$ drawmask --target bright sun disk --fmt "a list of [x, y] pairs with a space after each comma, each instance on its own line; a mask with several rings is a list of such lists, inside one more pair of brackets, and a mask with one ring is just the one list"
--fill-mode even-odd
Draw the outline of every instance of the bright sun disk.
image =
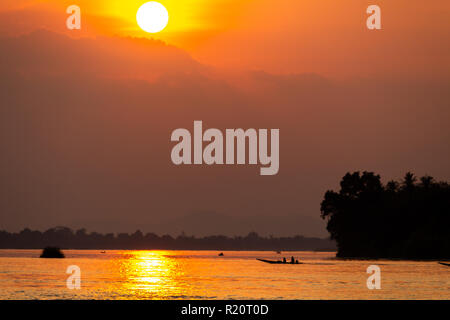
[[147, 32], [152, 33], [156, 33], [161, 31], [167, 26], [169, 18], [168, 12], [166, 8], [161, 4], [157, 2], [152, 1], [143, 4], [138, 10], [136, 15], [136, 19], [138, 24], [140, 28]]

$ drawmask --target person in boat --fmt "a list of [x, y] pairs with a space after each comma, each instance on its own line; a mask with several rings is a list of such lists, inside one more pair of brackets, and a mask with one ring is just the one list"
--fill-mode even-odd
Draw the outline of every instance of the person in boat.
[[295, 260], [295, 264], [299, 264], [299, 261], [297, 260]]
[[283, 257], [283, 263], [286, 263], [287, 262], [285, 257]]
[[293, 264], [295, 263], [295, 260], [293, 256], [291, 256], [291, 260], [290, 263]]

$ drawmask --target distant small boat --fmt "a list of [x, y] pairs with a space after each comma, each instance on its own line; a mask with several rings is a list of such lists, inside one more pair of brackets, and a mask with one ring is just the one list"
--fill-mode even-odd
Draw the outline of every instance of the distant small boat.
[[277, 254], [281, 254], [281, 251], [276, 251]]
[[106, 253], [106, 251], [101, 251], [101, 253]]
[[450, 268], [450, 263], [438, 262], [440, 264], [445, 266], [449, 266]]
[[218, 257], [219, 256], [224, 256], [223, 252], [219, 253]]
[[288, 262], [279, 261], [262, 259], [256, 259], [256, 260], [267, 263], [272, 264], [303, 264], [302, 262], [298, 262], [294, 263]]

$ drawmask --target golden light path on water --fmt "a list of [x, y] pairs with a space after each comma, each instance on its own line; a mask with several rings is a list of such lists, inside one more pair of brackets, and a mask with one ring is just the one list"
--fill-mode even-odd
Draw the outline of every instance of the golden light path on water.
[[[450, 268], [440, 265], [434, 261], [344, 260], [334, 259], [334, 252], [284, 252], [280, 255], [274, 252], [240, 251], [225, 251], [223, 257], [218, 256], [218, 251], [128, 251], [120, 250], [103, 253], [99, 250], [65, 250], [66, 259], [39, 259], [40, 250], [0, 250], [0, 299], [450, 299]], [[77, 265], [81, 270], [81, 290], [72, 290], [67, 288], [66, 281], [69, 276], [65, 271], [69, 265]], [[366, 285], [368, 276], [367, 267], [374, 264], [381, 268], [381, 290], [369, 290]], [[280, 259], [284, 257], [294, 256], [305, 263], [300, 265], [271, 265], [260, 262], [255, 258]]]
[[136, 297], [148, 297], [150, 292], [153, 298], [164, 298], [167, 294], [167, 289], [171, 290], [173, 295], [177, 296], [177, 292], [180, 297], [182, 288], [177, 286], [177, 279], [183, 276], [183, 270], [179, 265], [176, 260], [170, 257], [168, 252], [162, 251], [134, 251], [123, 255], [127, 258], [118, 261], [119, 272], [122, 279], [123, 286], [122, 290], [129, 292], [133, 292]]

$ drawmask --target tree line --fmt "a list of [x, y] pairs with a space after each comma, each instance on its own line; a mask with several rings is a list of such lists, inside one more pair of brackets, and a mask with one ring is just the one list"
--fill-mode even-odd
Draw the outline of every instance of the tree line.
[[85, 228], [74, 231], [66, 227], [56, 227], [43, 232], [31, 230], [27, 228], [17, 233], [10, 233], [6, 231], [0, 231], [0, 249], [40, 249], [50, 246], [55, 246], [64, 249], [114, 249], [169, 250], [275, 250], [318, 250], [322, 251], [326, 250], [335, 251], [335, 242], [328, 239], [298, 236], [288, 237], [263, 237], [254, 232], [250, 232], [247, 236], [239, 236], [231, 237], [220, 235], [202, 237], [188, 236], [183, 233], [178, 236], [165, 235], [159, 236], [153, 233], [144, 234], [139, 230], [131, 234], [125, 233], [116, 234], [112, 233], [103, 234], [95, 232], [88, 233]]
[[407, 173], [401, 181], [389, 181], [384, 185], [381, 181], [380, 176], [370, 172], [348, 173], [341, 179], [339, 191], [327, 191], [321, 204], [321, 217], [327, 220], [327, 227], [332, 239], [337, 241], [337, 257], [374, 258], [438, 259], [450, 259], [450, 185], [446, 182], [437, 182], [432, 176], [424, 176], [419, 179], [412, 173]]

